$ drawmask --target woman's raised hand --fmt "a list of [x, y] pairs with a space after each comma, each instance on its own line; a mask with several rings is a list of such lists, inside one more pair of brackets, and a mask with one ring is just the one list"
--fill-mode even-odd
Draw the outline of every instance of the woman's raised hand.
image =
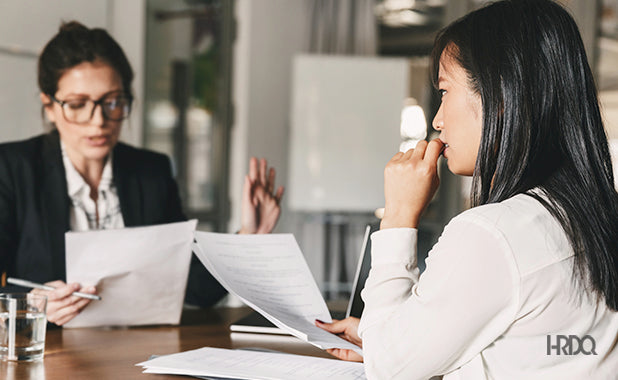
[[280, 215], [281, 209], [279, 204], [284, 192], [283, 186], [279, 186], [274, 192], [275, 177], [276, 173], [274, 168], [268, 168], [266, 160], [262, 158], [259, 162], [255, 157], [251, 157], [249, 165], [249, 173], [245, 178], [243, 190], [242, 201], [241, 229], [239, 233], [243, 233], [247, 234], [252, 233], [270, 233], [274, 228]]
[[419, 142], [415, 148], [404, 153], [398, 152], [386, 165], [384, 176], [385, 205], [384, 216], [381, 223], [381, 229], [407, 227], [416, 228], [421, 214], [431, 200], [437, 190], [439, 183], [437, 171], [437, 162], [444, 146], [441, 140], [435, 139], [429, 142], [423, 140]]

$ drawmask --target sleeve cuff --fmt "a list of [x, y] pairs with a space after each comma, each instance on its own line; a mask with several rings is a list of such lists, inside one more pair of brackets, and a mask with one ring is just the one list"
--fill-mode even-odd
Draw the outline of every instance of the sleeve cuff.
[[416, 266], [417, 260], [417, 229], [411, 228], [390, 228], [375, 232], [371, 235], [372, 249], [371, 261], [373, 267], [386, 264], [403, 263], [407, 266]]

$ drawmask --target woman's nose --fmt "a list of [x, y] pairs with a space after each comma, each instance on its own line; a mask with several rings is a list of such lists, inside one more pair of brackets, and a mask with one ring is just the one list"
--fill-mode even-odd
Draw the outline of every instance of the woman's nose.
[[105, 124], [105, 117], [103, 113], [102, 104], [96, 104], [93, 113], [91, 120], [91, 124], [95, 124], [100, 126]]
[[442, 105], [441, 105], [436, 114], [432, 122], [432, 126], [435, 130], [440, 131], [443, 129], [444, 125], [444, 121], [442, 115]]

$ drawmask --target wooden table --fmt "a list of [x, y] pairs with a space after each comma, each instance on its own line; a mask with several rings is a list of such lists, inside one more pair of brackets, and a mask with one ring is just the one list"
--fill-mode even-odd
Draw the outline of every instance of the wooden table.
[[184, 312], [180, 326], [155, 326], [124, 328], [49, 329], [46, 338], [45, 358], [40, 362], [0, 362], [0, 379], [12, 380], [101, 379], [182, 379], [187, 377], [161, 375], [141, 374], [142, 369], [134, 364], [147, 360], [150, 355], [159, 355], [175, 353], [207, 346], [227, 348], [258, 347], [298, 354], [325, 357], [330, 357], [327, 353], [294, 337], [229, 332], [230, 323], [249, 313], [249, 308], [221, 308], [206, 310], [188, 310]]

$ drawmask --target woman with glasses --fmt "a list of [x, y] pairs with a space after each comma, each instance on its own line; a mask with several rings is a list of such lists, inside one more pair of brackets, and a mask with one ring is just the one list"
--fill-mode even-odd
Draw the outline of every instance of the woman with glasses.
[[[49, 296], [47, 315], [49, 321], [61, 325], [72, 319], [89, 303], [88, 299], [71, 296], [71, 292], [97, 293], [94, 287], [83, 288], [78, 284], [66, 284], [64, 232], [159, 224], [185, 220], [181, 207], [177, 186], [173, 178], [169, 159], [164, 155], [130, 146], [118, 141], [123, 121], [129, 116], [133, 99], [131, 91], [133, 71], [121, 47], [103, 29], [89, 29], [74, 21], [61, 26], [60, 31], [47, 44], [39, 57], [38, 80], [44, 114], [54, 128], [52, 132], [23, 141], [0, 144], [0, 271], [8, 275], [54, 286], [54, 291], [32, 290]], [[250, 173], [245, 180], [242, 208], [243, 213], [241, 233], [268, 233], [274, 228], [280, 212], [279, 203], [283, 191], [281, 187], [274, 192], [274, 169], [267, 170], [266, 161], [251, 159]], [[224, 295], [225, 291], [206, 270], [197, 258], [192, 257], [185, 302], [201, 306], [210, 306]], [[13, 290], [7, 287], [0, 291]]]

